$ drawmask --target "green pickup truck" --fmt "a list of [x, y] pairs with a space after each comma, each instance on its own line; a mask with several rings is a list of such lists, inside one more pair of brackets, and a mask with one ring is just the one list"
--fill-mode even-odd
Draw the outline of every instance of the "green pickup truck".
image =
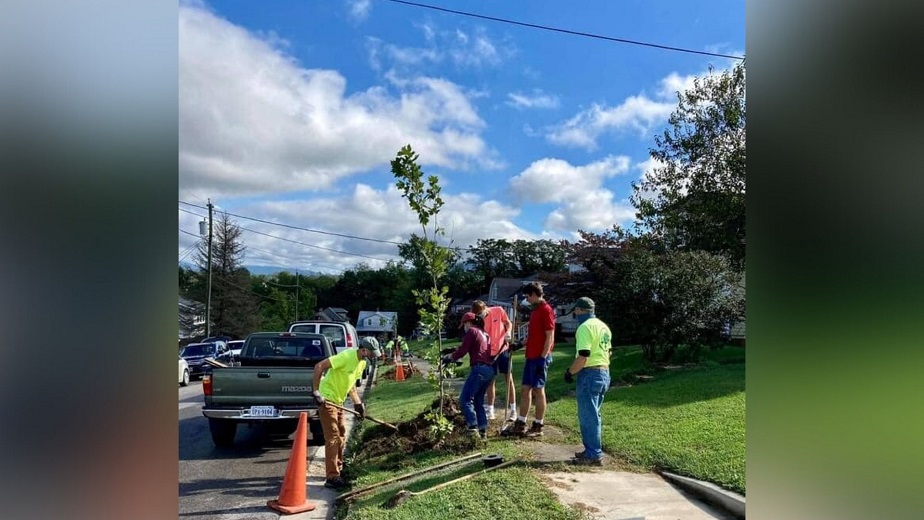
[[226, 447], [233, 444], [238, 424], [266, 423], [272, 432], [287, 435], [295, 431], [300, 413], [309, 412], [309, 445], [323, 445], [323, 433], [317, 417], [317, 403], [312, 394], [313, 367], [334, 353], [329, 341], [323, 334], [288, 332], [261, 332], [248, 335], [238, 358], [239, 365], [212, 369], [211, 375], [202, 379], [205, 405], [202, 409], [203, 415], [208, 418], [210, 431], [214, 444], [219, 447]]

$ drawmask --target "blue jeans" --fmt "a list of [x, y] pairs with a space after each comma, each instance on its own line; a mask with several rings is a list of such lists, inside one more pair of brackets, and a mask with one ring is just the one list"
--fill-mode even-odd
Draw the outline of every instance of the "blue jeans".
[[581, 431], [582, 440], [585, 450], [585, 457], [589, 459], [598, 459], [602, 457], [601, 417], [600, 410], [606, 392], [610, 384], [610, 375], [608, 370], [583, 369], [577, 374], [576, 383], [576, 397], [578, 409], [578, 419]]
[[472, 367], [461, 393], [460, 398], [463, 413], [467, 424], [469, 428], [476, 428], [486, 431], [488, 422], [484, 406], [485, 395], [490, 383], [496, 377], [493, 367], [485, 365], [477, 365]]

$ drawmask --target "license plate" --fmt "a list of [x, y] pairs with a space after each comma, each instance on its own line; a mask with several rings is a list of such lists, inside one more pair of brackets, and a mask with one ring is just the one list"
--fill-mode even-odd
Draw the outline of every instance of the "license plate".
[[250, 415], [254, 417], [274, 417], [276, 414], [276, 409], [272, 406], [252, 406], [250, 409]]

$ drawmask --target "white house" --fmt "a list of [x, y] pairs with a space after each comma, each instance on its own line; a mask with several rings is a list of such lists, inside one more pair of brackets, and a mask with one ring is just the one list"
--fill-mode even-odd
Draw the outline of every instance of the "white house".
[[384, 332], [391, 333], [395, 331], [398, 319], [397, 312], [385, 311], [360, 311], [358, 317], [356, 326], [357, 332], [361, 335], [371, 335]]

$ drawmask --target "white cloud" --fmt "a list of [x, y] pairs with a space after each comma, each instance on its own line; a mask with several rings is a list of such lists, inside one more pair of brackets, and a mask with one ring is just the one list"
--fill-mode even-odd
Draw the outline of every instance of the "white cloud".
[[549, 214], [544, 223], [546, 229], [555, 231], [594, 230], [609, 228], [615, 223], [624, 223], [634, 218], [634, 210], [626, 201], [614, 202], [614, 194], [603, 186], [607, 179], [630, 172], [630, 159], [624, 156], [609, 156], [601, 160], [582, 166], [575, 166], [563, 160], [547, 158], [533, 162], [528, 168], [510, 180], [510, 186], [518, 200], [534, 203], [559, 203], [558, 207]]
[[350, 10], [350, 14], [354, 19], [362, 21], [366, 19], [371, 9], [371, 0], [348, 0]]
[[635, 130], [641, 138], [648, 138], [654, 126], [666, 122], [670, 114], [677, 106], [677, 92], [687, 90], [693, 86], [695, 75], [682, 76], [674, 72], [660, 80], [652, 98], [644, 93], [626, 98], [621, 104], [614, 106], [596, 103], [567, 120], [546, 129], [546, 139], [553, 144], [570, 147], [584, 148], [591, 151], [597, 149], [597, 141], [603, 134], [623, 132], [629, 130]]
[[547, 140], [554, 144], [596, 150], [598, 137], [605, 132], [617, 131], [629, 128], [636, 130], [643, 138], [656, 123], [666, 120], [674, 107], [674, 103], [654, 101], [644, 96], [633, 96], [628, 98], [620, 105], [613, 107], [593, 103], [590, 109], [581, 112], [565, 122], [550, 128], [546, 136]]
[[423, 163], [448, 168], [497, 167], [496, 153], [489, 149], [481, 135], [485, 125], [460, 87], [446, 80], [422, 77], [390, 85], [398, 89], [398, 96], [383, 86], [347, 95], [346, 80], [338, 71], [303, 68], [277, 46], [200, 8], [181, 7], [179, 22], [179, 160], [181, 193], [193, 190], [214, 197], [222, 195], [244, 195], [328, 189], [338, 179], [387, 164], [401, 146], [412, 142]]
[[507, 42], [497, 42], [491, 39], [484, 28], [479, 27], [468, 33], [459, 29], [442, 31], [430, 25], [422, 24], [417, 27], [422, 31], [426, 45], [421, 47], [413, 46], [400, 46], [385, 42], [379, 38], [371, 37], [367, 38], [367, 47], [370, 58], [370, 63], [374, 70], [382, 70], [384, 61], [388, 61], [387, 67], [396, 68], [404, 72], [415, 71], [426, 65], [451, 63], [460, 68], [472, 68], [476, 69], [499, 66], [517, 53], [515, 48]]
[[[240, 208], [230, 212], [273, 222], [342, 234], [399, 242], [405, 242], [412, 233], [421, 234], [419, 223], [396, 187], [379, 190], [364, 184], [355, 184], [351, 191], [340, 196], [305, 200], [263, 202]], [[249, 265], [279, 265], [294, 268], [326, 271], [340, 271], [364, 262], [374, 267], [381, 267], [389, 260], [400, 261], [396, 245], [327, 235], [290, 229], [232, 217], [241, 227], [307, 244], [301, 245], [244, 230], [242, 240], [248, 246], [245, 263]], [[463, 193], [443, 196], [446, 205], [440, 210], [439, 224], [445, 228], [454, 245], [464, 247], [472, 245], [481, 238], [532, 239], [539, 238], [512, 223], [521, 211], [493, 200], [485, 200], [478, 194]], [[180, 211], [180, 228], [197, 234], [198, 218]], [[197, 239], [180, 233], [180, 250]], [[328, 249], [344, 251], [364, 256], [354, 256], [335, 252]]]
[[521, 109], [526, 108], [552, 109], [559, 107], [559, 98], [553, 95], [544, 93], [541, 89], [534, 89], [531, 95], [519, 92], [508, 93], [508, 99], [507, 104], [515, 108]]

